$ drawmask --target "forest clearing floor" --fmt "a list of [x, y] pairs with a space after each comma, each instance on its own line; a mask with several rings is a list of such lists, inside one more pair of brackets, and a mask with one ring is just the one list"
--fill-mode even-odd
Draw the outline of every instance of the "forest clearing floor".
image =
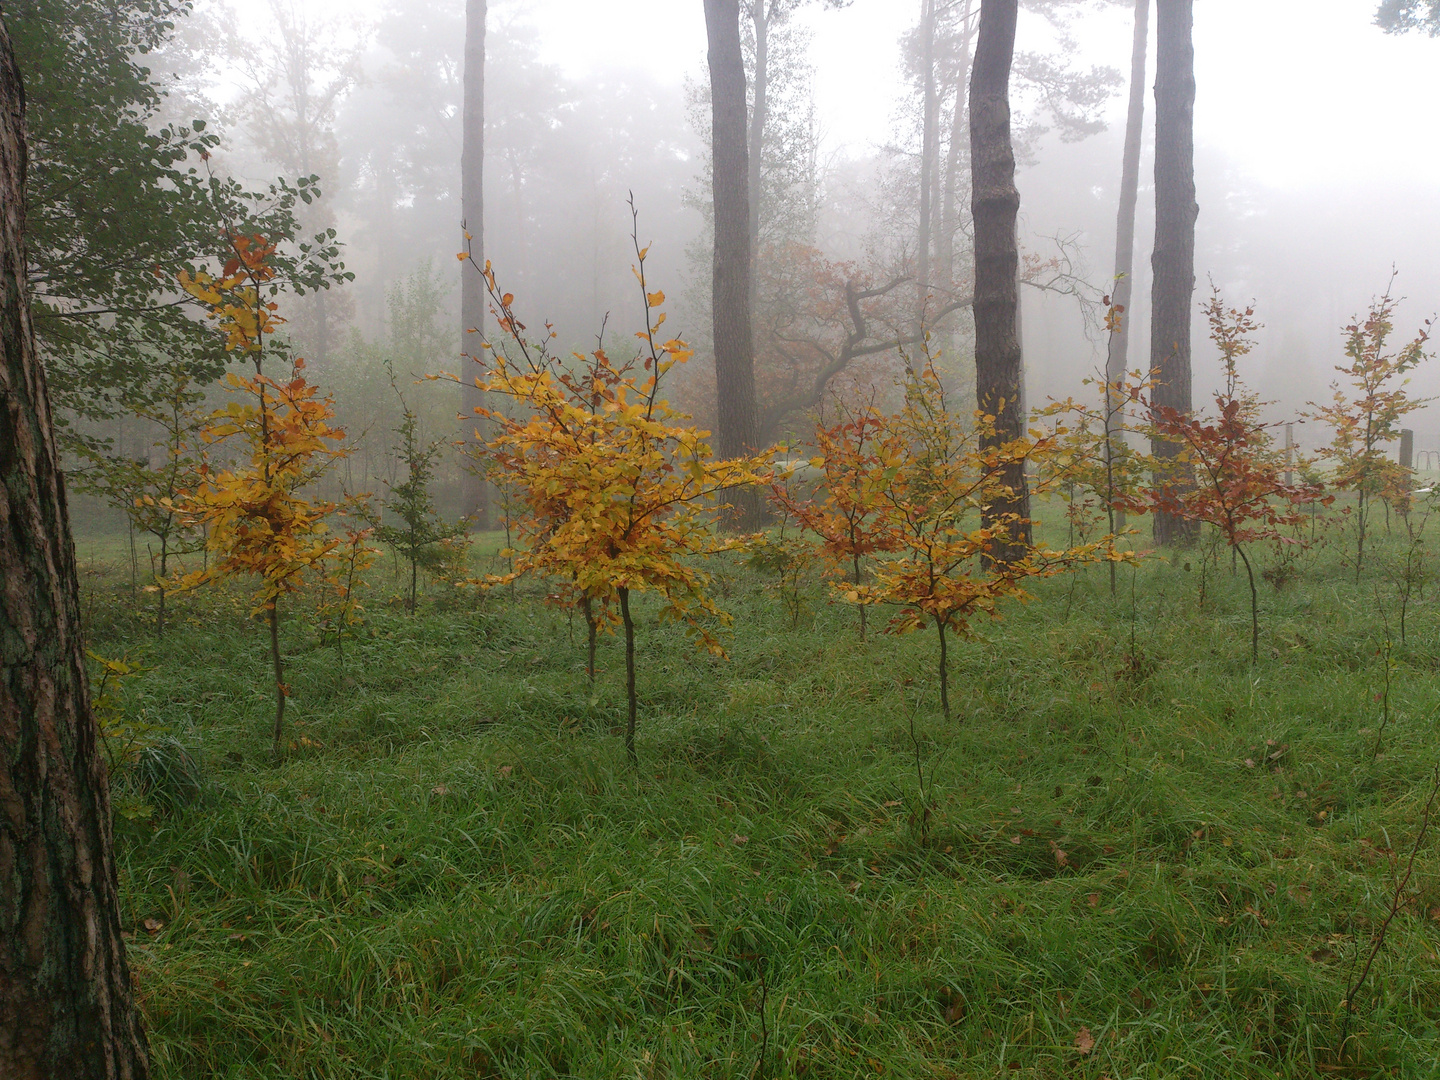
[[[1434, 591], [1410, 598], [1403, 645], [1393, 567], [1405, 544], [1381, 534], [1360, 585], [1335, 546], [1311, 558], [1281, 591], [1261, 583], [1261, 660], [1250, 663], [1248, 589], [1225, 554], [1200, 591], [1199, 550], [1121, 570], [1114, 600], [1105, 568], [1039, 583], [1034, 600], [951, 647], [952, 722], [939, 716], [934, 632], [858, 635], [856, 613], [812, 582], [789, 604], [773, 578], [736, 560], [716, 563], [718, 601], [735, 616], [728, 660], [708, 658], [641, 604], [639, 767], [626, 762], [623, 645], [602, 637], [595, 686], [586, 680], [584, 624], [528, 586], [515, 597], [434, 586], [410, 618], [384, 561], [355, 638], [321, 644], [303, 599], [286, 613], [289, 753], [272, 762], [268, 637], [241, 594], [213, 590], [172, 600], [172, 631], [160, 642], [115, 545], [78, 544], [92, 649], [147, 665], [120, 693], [127, 724], [149, 726], [202, 763], [199, 794], [138, 767], [116, 781], [118, 862], [131, 957], [159, 1078], [680, 1077], [1269, 1077], [1440, 1076], [1440, 826], [1415, 849], [1440, 752], [1440, 618]], [[1414, 871], [1354, 1009], [1346, 1065], [1335, 1066], [1347, 998], [1414, 850]], [[135, 817], [141, 775], [153, 813]]]

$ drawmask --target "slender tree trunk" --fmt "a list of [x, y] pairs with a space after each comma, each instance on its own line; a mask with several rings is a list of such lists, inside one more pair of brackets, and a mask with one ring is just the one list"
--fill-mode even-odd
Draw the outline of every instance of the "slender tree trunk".
[[[1120, 450], [1123, 404], [1117, 387], [1123, 382], [1128, 366], [1129, 331], [1133, 317], [1132, 303], [1134, 238], [1142, 144], [1150, 0], [1135, 0], [1129, 105], [1127, 115], [1117, 218], [1115, 268], [1112, 301], [1120, 315], [1118, 325], [1110, 334], [1106, 368], [1107, 455], [1111, 458]], [[1125, 528], [1125, 513], [1115, 510], [1112, 531]], [[1112, 563], [1112, 596], [1114, 588]]]
[[[462, 230], [471, 238], [461, 246], [473, 254], [474, 262], [461, 262], [461, 339], [462, 365], [461, 392], [461, 441], [474, 445], [479, 418], [473, 411], [485, 401], [475, 382], [485, 371], [480, 343], [486, 308], [486, 292], [480, 269], [484, 266], [484, 210], [483, 203], [485, 44], [487, 0], [467, 0], [462, 131]], [[489, 527], [488, 489], [482, 477], [469, 470], [462, 470], [462, 514], [471, 517], [476, 530]]]
[[1238, 553], [1246, 569], [1250, 595], [1252, 623], [1252, 663], [1258, 662], [1258, 638], [1259, 634], [1258, 617], [1258, 595], [1252, 566], [1248, 557], [1241, 547], [1237, 545], [1233, 550]]
[[[762, 207], [762, 167], [765, 133], [768, 122], [768, 30], [773, 3], [767, 4], [766, 0], [750, 0], [750, 11], [755, 37], [754, 81], [748, 145], [748, 166], [749, 234], [750, 256], [753, 261], [759, 255]], [[757, 277], [752, 268], [749, 283], [749, 304], [752, 317], [758, 308]]]
[[[1015, 161], [1010, 128], [1009, 80], [1018, 14], [1018, 0], [981, 0], [980, 22], [971, 85], [972, 206], [976, 268], [974, 310], [977, 405], [983, 412], [996, 418], [994, 430], [981, 441], [987, 449], [1021, 438], [1025, 427], [1022, 403], [1022, 356], [1018, 332], [1018, 257], [1016, 227], [1020, 198], [1015, 183]], [[1010, 542], [997, 545], [990, 557], [1006, 563], [1022, 557], [1031, 542], [1028, 490], [1023, 461], [1007, 467], [999, 478], [1006, 490], [990, 501], [982, 518], [987, 525], [1011, 519]]]
[[314, 347], [316, 366], [323, 376], [328, 373], [326, 367], [329, 350], [329, 332], [328, 289], [322, 288], [315, 293], [316, 333]]
[[[859, 622], [860, 638], [863, 643], [867, 639], [867, 608], [866, 604], [859, 604]], [[852, 583], [858, 587], [861, 583], [862, 572], [860, 559], [859, 555], [852, 555], [852, 566], [853, 572]]]
[[596, 654], [598, 625], [593, 609], [593, 600], [588, 594], [582, 597], [582, 608], [587, 628], [587, 663], [586, 668], [589, 681], [593, 687], [596, 675]]
[[417, 554], [413, 549], [410, 557], [411, 569], [408, 605], [408, 614], [413, 616], [416, 608], [418, 577], [418, 559]]
[[1143, 130], [1148, 31], [1150, 0], [1135, 0], [1134, 29], [1131, 64], [1129, 105], [1127, 115], [1118, 208], [1115, 259], [1115, 278], [1111, 301], [1122, 310], [1122, 318], [1117, 329], [1110, 335], [1106, 377], [1113, 383], [1122, 379], [1128, 367], [1129, 328], [1132, 320], [1131, 304], [1135, 224]]
[[[739, 0], [704, 0], [709, 47], [708, 58], [711, 85], [714, 233], [712, 310], [716, 373], [718, 448], [723, 459], [738, 458], [758, 447], [758, 427], [750, 302], [751, 259], [746, 85], [739, 30]], [[758, 490], [748, 488], [731, 494], [742, 524], [753, 525], [761, 520], [762, 506]]]
[[23, 90], [7, 32], [0, 21], [0, 762], [0, 1075], [9, 1080], [142, 1080], [149, 1075], [148, 1052], [123, 945], [106, 769], [90, 700], [84, 661], [78, 579], [62, 476], [42, 369], [34, 343], [24, 247], [26, 149]]
[[161, 537], [161, 546], [157, 624], [157, 638], [163, 638], [165, 634], [166, 622], [166, 594], [165, 583], [168, 573], [168, 535]]
[[131, 598], [133, 603], [138, 593], [138, 555], [135, 540], [133, 519], [127, 517], [127, 534], [131, 568]]
[[921, 0], [922, 94], [922, 141], [919, 200], [919, 224], [917, 238], [917, 296], [916, 315], [917, 329], [923, 326], [928, 297], [932, 289], [931, 255], [934, 243], [934, 220], [933, 205], [936, 192], [935, 175], [938, 169], [939, 103], [935, 73], [935, 0]]
[[974, 0], [965, 0], [961, 15], [962, 37], [961, 53], [954, 74], [955, 84], [954, 107], [945, 171], [940, 230], [936, 247], [937, 272], [942, 288], [953, 291], [955, 280], [955, 248], [954, 239], [958, 226], [958, 203], [963, 149], [967, 140], [968, 124], [967, 94], [974, 27], [972, 16]]
[[287, 692], [284, 681], [283, 658], [281, 651], [279, 637], [278, 598], [269, 606], [268, 619], [276, 697], [276, 710], [273, 733], [273, 752], [278, 758], [282, 749], [283, 723]]
[[[1195, 225], [1198, 214], [1194, 176], [1193, 116], [1196, 91], [1192, 34], [1194, 0], [1157, 0], [1156, 144], [1155, 165], [1156, 203], [1156, 231], [1153, 255], [1151, 367], [1158, 370], [1158, 383], [1153, 395], [1156, 404], [1187, 415], [1192, 408], [1191, 329], [1194, 264]], [[1155, 540], [1161, 544], [1192, 543], [1198, 536], [1198, 524], [1167, 513], [1156, 513], [1154, 523]], [[1152, 441], [1152, 452], [1165, 463], [1173, 462], [1180, 448], [1166, 439]], [[1185, 467], [1170, 464], [1168, 482], [1184, 486], [1194, 482]]]
[[944, 622], [937, 622], [937, 626], [939, 638], [939, 662], [940, 692], [943, 718], [948, 722], [951, 718], [951, 712], [948, 694], [948, 659], [946, 629]]
[[629, 588], [618, 588], [618, 596], [625, 638], [628, 715], [625, 737], [625, 745], [628, 758], [634, 764], [637, 760], [635, 737], [637, 718], [637, 694], [635, 668], [635, 642], [634, 627], [629, 604]]
[[1357, 500], [1357, 555], [1355, 571], [1355, 580], [1357, 584], [1361, 581], [1367, 526], [1368, 511], [1367, 494], [1362, 484], [1358, 491]]

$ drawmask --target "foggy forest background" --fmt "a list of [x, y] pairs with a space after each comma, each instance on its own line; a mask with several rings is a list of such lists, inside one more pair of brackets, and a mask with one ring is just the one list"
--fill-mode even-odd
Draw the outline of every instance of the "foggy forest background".
[[[384, 363], [392, 362], [429, 438], [456, 427], [455, 389], [410, 379], [460, 368], [457, 266], [464, 19], [461, 0], [383, 0], [367, 7], [273, 0], [256, 21], [225, 0], [202, 0], [143, 61], [166, 91], [148, 124], [207, 118], [222, 137], [209, 166], [250, 186], [315, 173], [324, 197], [299, 211], [304, 232], [333, 227], [351, 283], [289, 303], [289, 334], [359, 448], [333, 480], [354, 492], [397, 475], [391, 434], [401, 410]], [[654, 280], [672, 296], [671, 325], [706, 358], [710, 337], [709, 110], [703, 34], [663, 50], [587, 57], [583, 70], [560, 65], [546, 43], [564, 3], [492, 3], [487, 40], [484, 252], [530, 326], [553, 323], [563, 346], [586, 348], [602, 328], [623, 337], [636, 319], [627, 197], [633, 192]], [[767, 45], [770, 116], [764, 136], [754, 307], [760, 408], [779, 407], [809, 341], [832, 347], [845, 332], [843, 282], [874, 286], [916, 276], [925, 75], [917, 9], [885, 4], [894, 40], [874, 43], [874, 66], [853, 75], [890, 103], [887, 138], [855, 138], [853, 119], [818, 107], [815, 38], [874, 23], [874, 5], [779, 4]], [[1201, 137], [1197, 147], [1197, 290], [1212, 281], [1233, 301], [1254, 301], [1264, 328], [1249, 380], [1277, 417], [1290, 418], [1324, 393], [1340, 350], [1340, 328], [1398, 273], [1404, 323], [1427, 316], [1440, 287], [1433, 248], [1440, 213], [1425, 177], [1403, 172], [1379, 187], [1344, 162], [1385, 156], [1387, 148], [1362, 130], [1335, 130], [1336, 173], [1283, 184], [1256, 177], [1236, 149]], [[1038, 0], [1022, 11], [1015, 82], [1022, 253], [1032, 268], [1021, 301], [1027, 403], [1075, 394], [1104, 361], [1102, 297], [1111, 290], [1132, 4]], [[963, 114], [968, 50], [964, 3], [940, 5], [932, 67], [940, 112], [933, 252], [951, 267], [958, 297], [968, 280], [969, 150]], [[1130, 331], [1133, 343], [1148, 341], [1148, 238], [1153, 232], [1152, 108], [1147, 107]], [[932, 325], [947, 380], [972, 388], [970, 313], [964, 304]], [[114, 440], [118, 451], [144, 454], [153, 437], [123, 410], [79, 410], [72, 430]], [[899, 357], [890, 350], [856, 359], [829, 389], [842, 396], [890, 386]], [[671, 387], [673, 403], [714, 427], [713, 368], [696, 362]], [[1219, 373], [1195, 319], [1195, 389], [1203, 397]], [[913, 315], [913, 285], [873, 309], [896, 327]], [[809, 430], [803, 407], [771, 419], [767, 439]], [[1440, 448], [1440, 425], [1431, 409], [1417, 418], [1417, 449]], [[461, 466], [453, 455], [440, 464], [440, 501], [453, 504]], [[1253, 110], [1283, 128], [1293, 100], [1253, 100]], [[120, 515], [82, 498], [81, 522], [119, 526]], [[746, 24], [747, 83], [754, 97], [755, 27]], [[1421, 370], [1414, 393], [1440, 391], [1440, 370]], [[1354, 24], [1379, 39], [1367, 5], [1355, 5]], [[1318, 446], [1323, 433], [1297, 432], [1300, 446]], [[1201, 69], [1200, 103], [1213, 91]]]

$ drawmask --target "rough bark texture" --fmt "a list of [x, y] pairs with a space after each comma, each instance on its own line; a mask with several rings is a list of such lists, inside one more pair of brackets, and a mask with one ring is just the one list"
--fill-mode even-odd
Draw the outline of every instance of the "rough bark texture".
[[709, 47], [708, 58], [711, 85], [714, 231], [713, 280], [713, 334], [716, 370], [718, 448], [722, 458], [736, 458], [755, 448], [758, 441], [751, 316], [749, 304], [751, 266], [746, 84], [740, 39], [738, 0], [704, 0]]
[[[483, 209], [485, 39], [487, 0], [467, 0], [466, 19], [462, 153], [462, 208], [464, 232], [469, 232], [468, 249], [474, 254], [474, 263], [461, 262], [461, 352], [470, 357], [483, 358], [480, 342], [486, 307], [486, 291], [479, 267], [484, 267]], [[484, 370], [474, 360], [462, 360], [461, 397], [461, 438], [473, 441], [479, 420], [473, 410], [485, 401], [474, 380]], [[476, 529], [489, 527], [487, 488], [482, 478], [467, 471], [462, 474], [462, 513], [473, 518]]]
[[[1195, 224], [1198, 214], [1194, 176], [1193, 116], [1196, 91], [1192, 34], [1193, 0], [1157, 0], [1156, 147], [1155, 159], [1156, 229], [1153, 255], [1151, 367], [1158, 370], [1158, 385], [1153, 394], [1155, 403], [1187, 414], [1192, 409], [1191, 314], [1194, 283]], [[1158, 513], [1154, 517], [1154, 536], [1162, 544], [1191, 542], [1197, 535], [1198, 526], [1170, 514]], [[1151, 450], [1160, 458], [1174, 458], [1179, 448], [1167, 441], [1155, 440]], [[1185, 483], [1184, 474], [1174, 477], [1175, 483]]]
[[148, 1077], [147, 1050], [122, 943], [106, 772], [89, 698], [80, 633], [79, 592], [65, 499], [43, 375], [34, 345], [23, 247], [25, 151], [22, 90], [7, 34], [0, 22], [0, 751], [5, 756], [0, 772], [0, 1076], [8, 1080], [88, 1080]]
[[[1018, 261], [1016, 225], [1020, 200], [1015, 183], [1015, 161], [1010, 127], [1009, 80], [1015, 40], [1018, 0], [982, 0], [970, 95], [972, 178], [972, 206], [976, 270], [974, 305], [977, 406], [987, 414], [996, 416], [995, 431], [983, 441], [987, 447], [1010, 442], [1023, 436], [1025, 424], [1022, 409], [1022, 356], [1018, 332]], [[983, 517], [987, 524], [1012, 513], [1028, 519], [1028, 488], [1022, 464], [1008, 468], [1002, 478], [1010, 490], [1009, 497], [993, 501]], [[1027, 521], [1012, 529], [1013, 543], [997, 546], [993, 556], [1003, 562], [1020, 556], [1032, 538]]]

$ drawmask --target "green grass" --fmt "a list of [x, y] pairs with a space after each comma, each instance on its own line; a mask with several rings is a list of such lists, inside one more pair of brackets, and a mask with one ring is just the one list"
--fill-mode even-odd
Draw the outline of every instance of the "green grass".
[[[413, 620], [379, 594], [342, 664], [302, 617], [287, 620], [292, 752], [281, 765], [269, 760], [268, 641], [239, 598], [213, 593], [179, 602], [176, 633], [154, 643], [114, 550], [79, 546], [118, 560], [85, 578], [94, 649], [143, 659], [155, 669], [125, 690], [128, 715], [161, 725], [205, 762], [201, 803], [117, 827], [125, 920], [159, 1077], [1109, 1077], [1314, 1077], [1333, 1061], [1347, 976], [1389, 906], [1392, 851], [1408, 858], [1436, 763], [1440, 621], [1427, 597], [1394, 647], [1389, 729], [1374, 763], [1384, 608], [1394, 608], [1379, 543], [1374, 571], [1357, 587], [1331, 551], [1280, 594], [1265, 586], [1260, 664], [1249, 664], [1247, 592], [1225, 565], [1197, 607], [1198, 571], [1147, 562], [1111, 601], [1102, 571], [1043, 583], [1034, 601], [952, 650], [952, 723], [939, 718], [933, 633], [857, 641], [854, 613], [813, 587], [797, 628], [766, 578], [734, 562], [720, 567], [723, 604], [736, 615], [729, 662], [707, 659], [643, 609], [639, 769], [625, 763], [623, 656], [617, 639], [604, 640], [595, 690], [585, 680], [583, 631], [538, 596], [433, 594]], [[1440, 1076], [1440, 848], [1428, 842], [1354, 1021], [1354, 1075]]]

